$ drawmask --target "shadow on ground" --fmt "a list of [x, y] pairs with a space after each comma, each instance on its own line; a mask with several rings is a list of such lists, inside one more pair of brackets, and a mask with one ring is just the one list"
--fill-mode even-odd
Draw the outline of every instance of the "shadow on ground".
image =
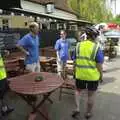
[[100, 84], [102, 85], [114, 82], [116, 79], [115, 77], [103, 77], [103, 82]]
[[[96, 103], [94, 107], [94, 115], [92, 119], [90, 120], [119, 120], [120, 108], [120, 95], [111, 93], [103, 92], [97, 92]], [[64, 94], [61, 101], [60, 102], [58, 98], [59, 96], [59, 91], [57, 90], [51, 97], [54, 102], [55, 103], [51, 104], [48, 102], [45, 103], [42, 110], [46, 112], [46, 113], [49, 118], [48, 120], [74, 120], [71, 116], [71, 114], [75, 107], [74, 100], [74, 96], [72, 95], [66, 95]], [[31, 110], [31, 108], [19, 97], [14, 94], [9, 93], [9, 99], [7, 98], [9, 102], [9, 104], [11, 104], [15, 107], [15, 111], [12, 113], [5, 119], [3, 120], [27, 120], [28, 115]], [[78, 118], [78, 120], [85, 120], [84, 117], [85, 110], [86, 106], [86, 95], [85, 93], [81, 95], [80, 108], [80, 115]], [[39, 114], [36, 119], [37, 120], [44, 120]]]
[[120, 70], [120, 67], [116, 67], [116, 68], [107, 69], [107, 70], [103, 72], [107, 73], [114, 72]]

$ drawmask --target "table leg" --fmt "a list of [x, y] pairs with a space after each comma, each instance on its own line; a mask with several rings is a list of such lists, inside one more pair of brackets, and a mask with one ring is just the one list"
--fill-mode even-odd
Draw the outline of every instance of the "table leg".
[[44, 64], [43, 66], [42, 62], [40, 65], [41, 65], [42, 70], [46, 72], [46, 68]]
[[[53, 102], [48, 96], [48, 99], [47, 99], [52, 105], [53, 103]], [[47, 93], [46, 95], [43, 96], [46, 97]]]
[[33, 110], [32, 113], [39, 112], [41, 115], [45, 120], [49, 120], [48, 119], [39, 109], [43, 103], [47, 100], [48, 100], [52, 103], [54, 102], [48, 97], [50, 96], [52, 92], [49, 93], [45, 95], [44, 96], [42, 100], [41, 100], [39, 104], [36, 105], [36, 101], [32, 101], [26, 96], [20, 94], [18, 95], [22, 97], [20, 98], [23, 98], [27, 103], [27, 104], [31, 106]]
[[47, 94], [43, 97], [43, 98], [38, 105], [37, 104], [34, 110], [35, 111], [37, 111], [40, 106], [47, 100], [48, 100], [48, 99], [52, 92], [51, 92]]

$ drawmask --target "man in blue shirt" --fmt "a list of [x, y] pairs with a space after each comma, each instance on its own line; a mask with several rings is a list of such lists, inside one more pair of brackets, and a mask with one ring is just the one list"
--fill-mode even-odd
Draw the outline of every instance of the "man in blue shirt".
[[32, 72], [40, 72], [40, 68], [39, 57], [39, 36], [38, 38], [39, 25], [35, 22], [33, 22], [29, 25], [30, 33], [26, 34], [22, 39], [18, 41], [17, 47], [25, 54], [25, 61], [26, 69]]
[[[55, 48], [57, 56], [57, 69], [58, 75], [63, 75], [65, 78], [64, 74], [65, 75], [65, 71], [66, 61], [68, 60], [69, 56], [69, 50], [68, 52], [69, 48], [69, 44], [66, 38], [66, 32], [63, 30], [61, 30], [60, 33], [60, 39], [59, 39], [56, 41]], [[63, 74], [61, 74], [62, 72]]]

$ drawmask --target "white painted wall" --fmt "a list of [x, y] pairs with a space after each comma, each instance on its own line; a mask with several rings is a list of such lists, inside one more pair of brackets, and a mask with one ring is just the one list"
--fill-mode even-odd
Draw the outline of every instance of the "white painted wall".
[[120, 0], [106, 0], [106, 4], [107, 8], [111, 10], [114, 17], [115, 16], [117, 15], [120, 14]]

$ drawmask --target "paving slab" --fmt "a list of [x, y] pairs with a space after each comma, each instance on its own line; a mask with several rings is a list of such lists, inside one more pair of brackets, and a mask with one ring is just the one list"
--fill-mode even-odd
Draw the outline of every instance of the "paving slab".
[[[103, 80], [104, 80], [102, 84], [101, 83], [97, 92], [96, 97], [94, 109], [94, 116], [89, 120], [120, 120], [120, 57], [117, 57], [106, 64], [106, 72], [104, 72], [104, 76]], [[71, 116], [71, 114], [75, 107], [74, 96], [75, 95], [63, 95], [61, 101], [59, 101], [59, 90], [57, 90], [51, 97], [54, 102], [55, 103], [51, 104], [48, 102], [46, 102], [42, 109], [49, 118], [49, 120], [74, 120]], [[8, 94], [10, 95], [6, 96], [8, 103], [14, 106], [15, 107], [15, 111], [5, 118], [3, 119], [6, 120], [27, 120], [29, 112], [31, 111], [31, 108], [18, 96], [14, 93], [10, 93]], [[86, 99], [87, 97], [85, 92], [81, 95], [80, 108], [80, 115], [78, 118], [78, 120], [85, 120], [84, 117], [85, 110], [86, 106]], [[39, 115], [37, 115], [36, 120], [45, 120]]]

